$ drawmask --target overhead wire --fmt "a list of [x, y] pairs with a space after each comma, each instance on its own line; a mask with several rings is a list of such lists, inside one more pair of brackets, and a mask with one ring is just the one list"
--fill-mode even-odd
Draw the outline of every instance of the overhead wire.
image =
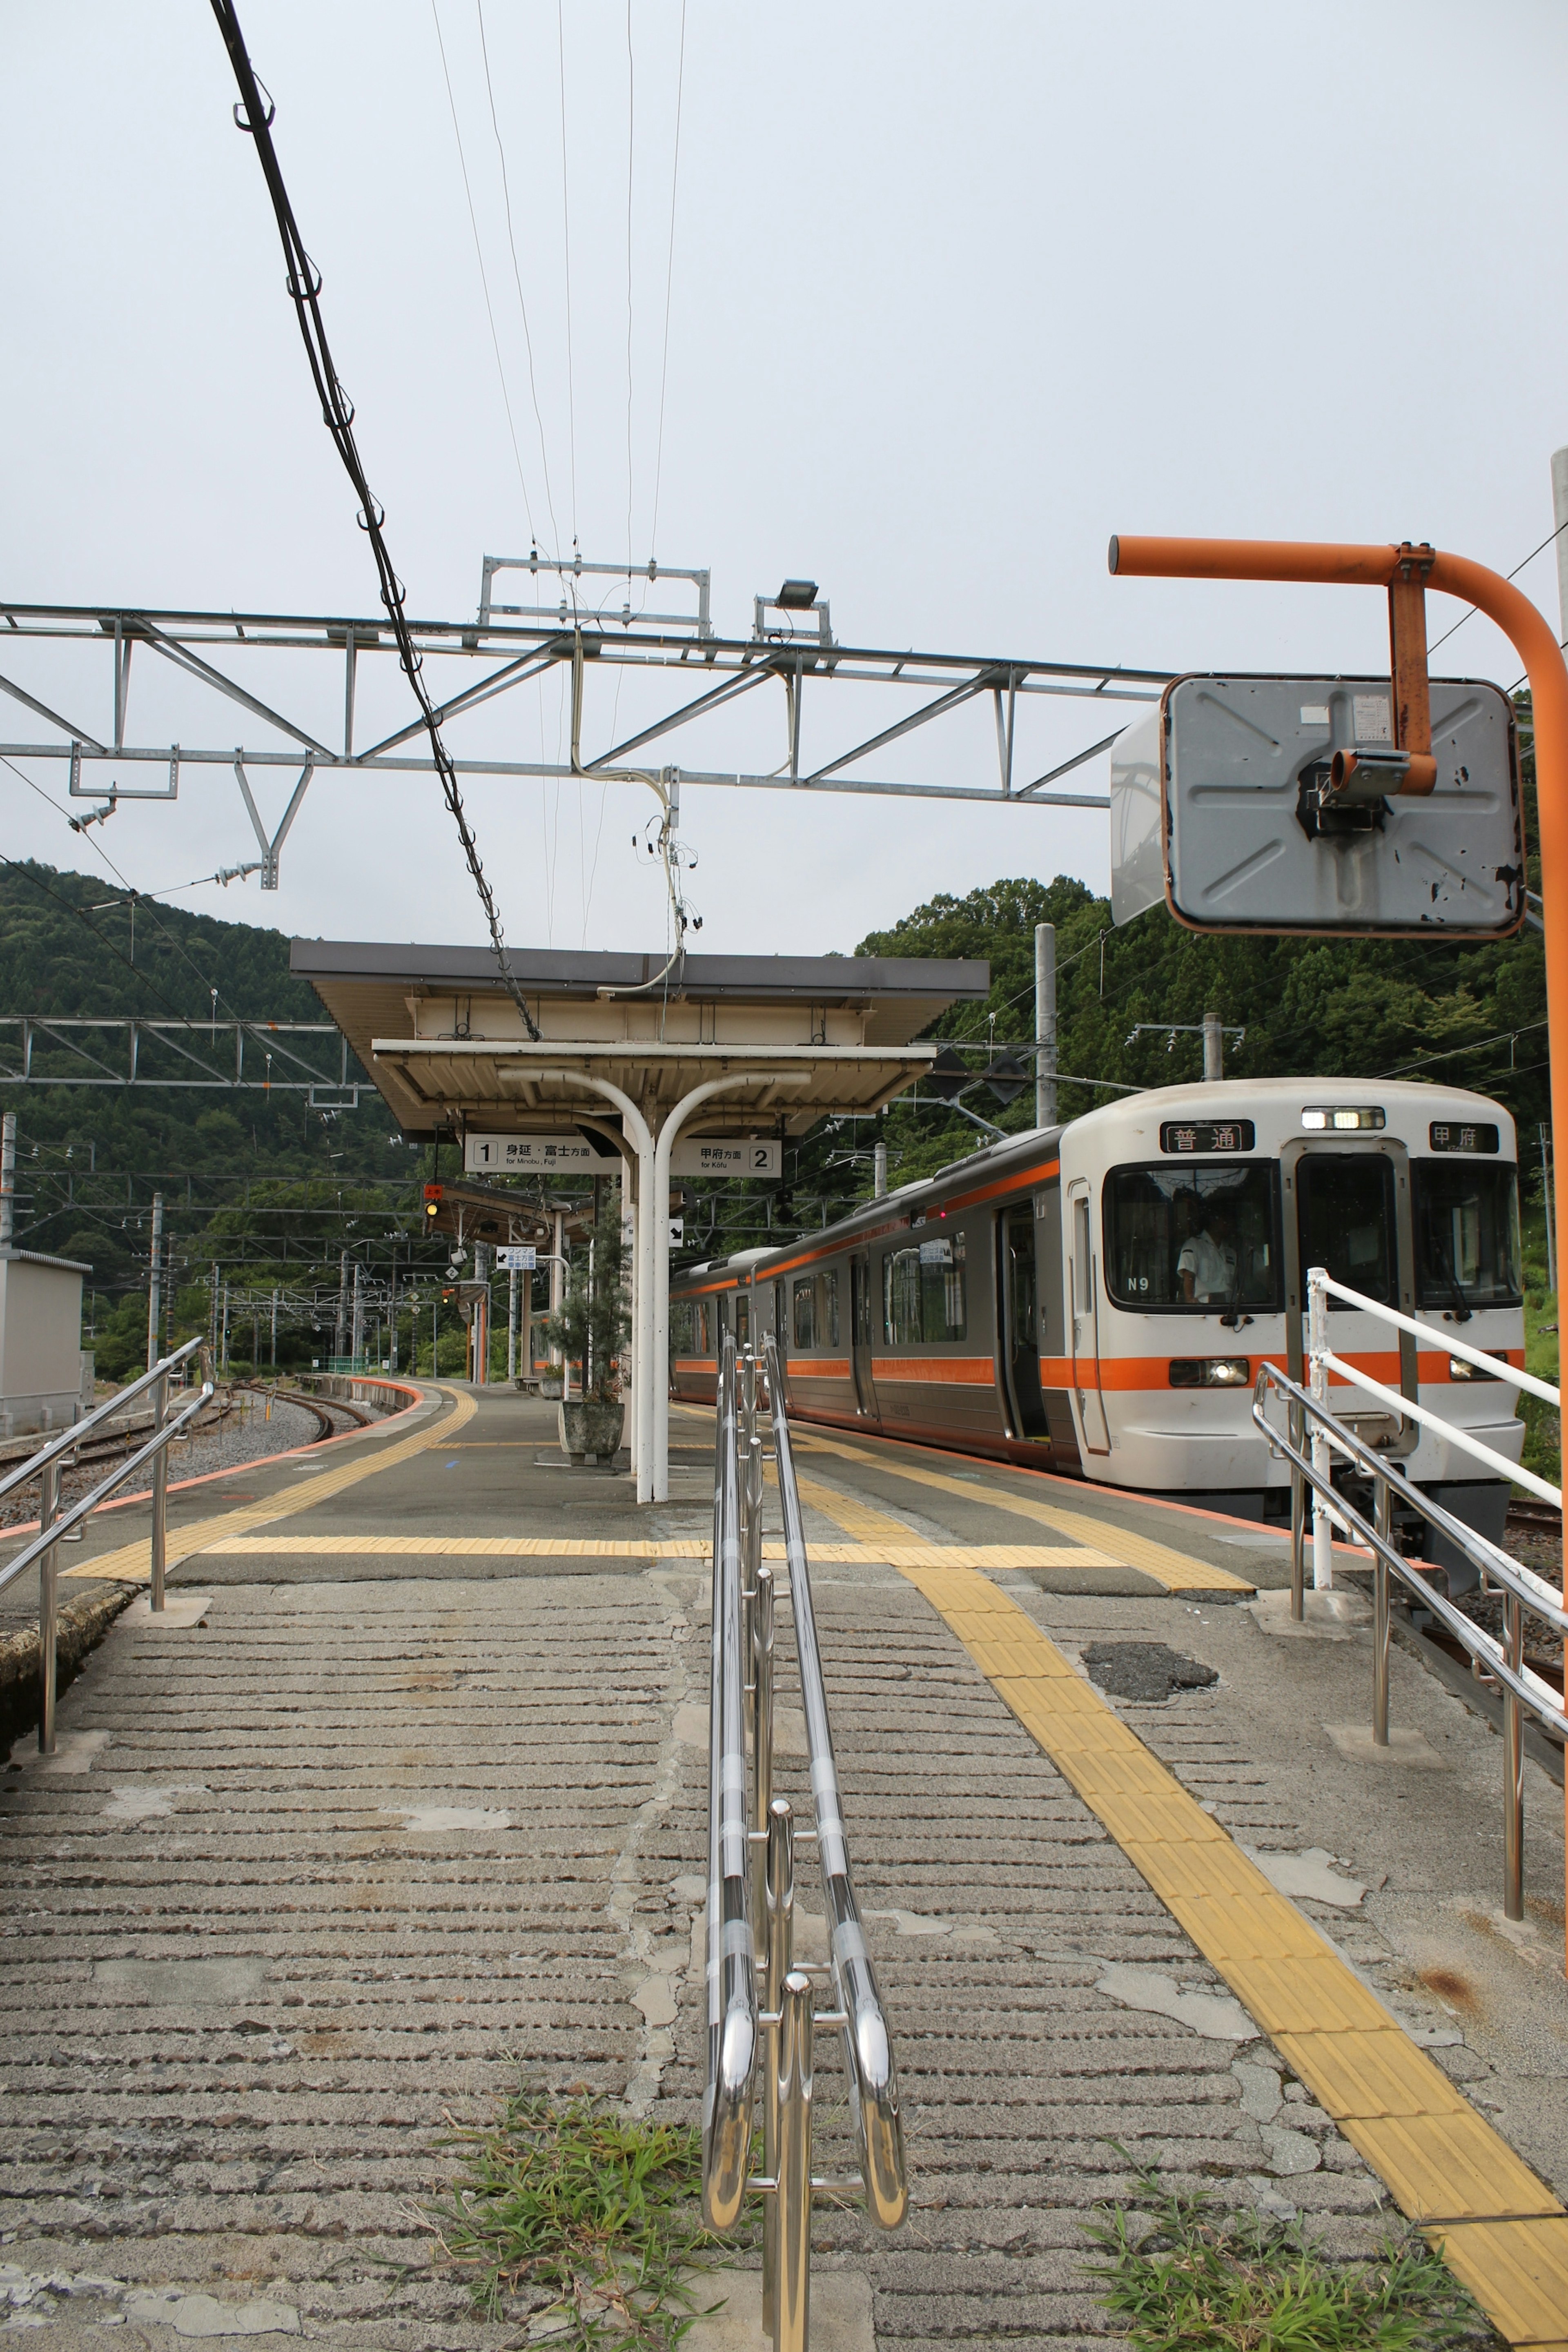
[[628, 563], [634, 555], [634, 268], [633, 237], [636, 115], [635, 107], [635, 55], [633, 37], [632, 0], [626, 0], [626, 28], [627, 64], [627, 81], [626, 257], [626, 551]]
[[534, 357], [527, 305], [523, 291], [510, 195], [510, 184], [504, 144], [500, 129], [489, 58], [482, 0], [476, 0], [482, 60], [493, 132], [500, 168], [505, 219], [528, 360], [530, 388], [539, 436], [546, 497], [551, 520], [552, 545], [558, 553], [560, 546], [560, 531], [555, 513], [544, 426], [537, 388]]
[[578, 540], [574, 355], [573, 351], [569, 198], [569, 166], [564, 61], [563, 0], [557, 0], [558, 67], [563, 178], [562, 186], [564, 265], [565, 315], [572, 528], [574, 550], [577, 549]]
[[501, 395], [531, 536], [536, 540], [531, 503], [501, 354], [462, 139], [437, 1], [429, 0], [435, 27], [456, 142]]
[[666, 407], [682, 108], [687, 10], [687, 0], [682, 0], [671, 176], [666, 289], [655, 475], [649, 546], [650, 559], [657, 555], [658, 514], [662, 470], [662, 452]]
[[401, 663], [424, 719], [445, 801], [456, 824], [465, 857], [484, 912], [500, 975], [531, 1040], [542, 1036], [510, 964], [498, 908], [466, 812], [455, 767], [443, 741], [438, 719], [422, 677], [422, 656], [415, 646], [405, 609], [405, 590], [394, 571], [383, 531], [384, 512], [370, 489], [353, 430], [354, 410], [338, 377], [327, 341], [319, 299], [321, 278], [304, 247], [269, 132], [275, 109], [263, 103], [232, 0], [211, 0], [240, 91], [246, 121], [235, 109], [236, 121], [253, 137], [285, 251], [289, 287], [326, 425], [361, 503], [359, 520], [368, 536]]

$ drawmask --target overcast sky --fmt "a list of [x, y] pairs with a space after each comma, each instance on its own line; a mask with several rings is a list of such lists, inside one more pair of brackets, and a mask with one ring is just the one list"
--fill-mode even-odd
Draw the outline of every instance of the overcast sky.
[[[1140, 583], [1106, 574], [1111, 530], [1435, 541], [1510, 572], [1552, 530], [1549, 455], [1568, 435], [1563, 244], [1568, 10], [1552, 0], [973, 5], [630, 1], [607, 0], [485, 0], [493, 127], [475, 0], [242, 0], [249, 51], [278, 107], [274, 133], [394, 554], [416, 615], [471, 617], [484, 554], [580, 547], [587, 558], [710, 567], [720, 632], [748, 634], [753, 595], [803, 572], [819, 582], [843, 643], [1179, 668], [1385, 668], [1383, 599], [1363, 592]], [[8, 363], [4, 374], [3, 594], [34, 602], [371, 614], [370, 554], [311, 391], [260, 173], [206, 0], [5, 0], [0, 152]], [[688, 789], [682, 812], [705, 950], [846, 950], [924, 898], [1017, 873], [1109, 880], [1103, 814]], [[313, 782], [283, 857], [281, 889], [187, 890], [174, 902], [330, 937], [475, 940], [483, 924], [435, 782], [323, 774]], [[651, 803], [635, 786], [473, 783], [471, 814], [513, 942], [660, 949], [663, 892], [631, 843]], [[91, 835], [135, 886], [159, 890], [257, 854], [234, 777], [187, 768], [175, 807], [122, 807]], [[153, 743], [278, 740], [143, 656], [132, 683], [131, 737]], [[108, 661], [13, 644], [0, 670], [85, 727], [110, 724]], [[452, 731], [457, 752], [556, 759], [564, 714], [553, 679]], [[782, 698], [715, 719], [667, 753], [705, 766], [774, 766], [785, 754]], [[7, 853], [92, 869], [97, 856], [11, 770], [0, 770]], [[933, 744], [879, 755], [877, 772], [992, 780], [996, 751], [984, 705]], [[342, 675], [269, 657], [232, 674], [322, 728], [342, 724]], [[876, 730], [906, 705], [819, 686], [845, 715], [805, 703], [806, 747]], [[1043, 765], [1093, 740], [1121, 716], [1057, 703], [1028, 714]], [[1476, 619], [1434, 665], [1514, 682], [1510, 649]], [[642, 683], [593, 679], [589, 741], [651, 709]], [[387, 656], [364, 664], [362, 727], [405, 719], [411, 701]], [[0, 695], [6, 740], [42, 741], [48, 727]], [[1552, 550], [1520, 582], [1557, 620]], [[65, 769], [37, 761], [26, 772], [61, 802]], [[514, 277], [496, 129], [510, 190]]]

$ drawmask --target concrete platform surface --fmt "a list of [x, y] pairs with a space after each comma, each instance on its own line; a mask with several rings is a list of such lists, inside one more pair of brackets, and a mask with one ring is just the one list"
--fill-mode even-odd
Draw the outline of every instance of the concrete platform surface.
[[[175, 1610], [121, 1615], [63, 1700], [58, 1759], [17, 1748], [4, 1776], [4, 2079], [8, 2156], [0, 2299], [64, 2347], [118, 2339], [167, 2347], [223, 2334], [416, 2351], [516, 2343], [519, 2326], [482, 2322], [437, 2253], [432, 2211], [451, 2182], [453, 2125], [484, 2121], [515, 2084], [588, 2085], [645, 2115], [696, 2119], [702, 2075], [710, 1417], [676, 1417], [679, 1491], [639, 1514], [623, 1474], [562, 1467], [548, 1406], [448, 1386], [412, 1422], [336, 1450], [337, 1485], [309, 1461], [261, 1467], [179, 1498]], [[815, 2237], [844, 2345], [934, 2346], [963, 2338], [1068, 2347], [1107, 2341], [1082, 2225], [1138, 2163], [1270, 2213], [1301, 2212], [1339, 2249], [1364, 2246], [1394, 2219], [1387, 2192], [894, 1557], [1050, 1552], [1045, 1564], [983, 1567], [1082, 1676], [1160, 1678], [1158, 1651], [1216, 1676], [1107, 1703], [1308, 1919], [1550, 2189], [1568, 2189], [1561, 1792], [1527, 1766], [1527, 1921], [1501, 1921], [1500, 1741], [1406, 1651], [1394, 1656], [1394, 1761], [1369, 1762], [1353, 1733], [1370, 1704], [1370, 1638], [1363, 1623], [1284, 1643], [1264, 1630], [1283, 1547], [1206, 1522], [905, 1448], [839, 1447], [801, 1433], [808, 1539], [859, 1897], [897, 2044], [913, 2187], [909, 2225], [884, 2237], [855, 2212], [819, 2206]], [[850, 2168], [841, 2059], [828, 2033], [818, 2037], [819, 2169]], [[787, 1622], [781, 1632], [781, 1788], [808, 1808]], [[129, 1578], [143, 1534], [129, 1513], [89, 1537], [85, 1569]], [[1086, 1535], [1017, 1512], [1019, 1497], [1093, 1525]], [[1209, 1591], [1180, 1582], [1174, 1557], [1225, 1578]]]

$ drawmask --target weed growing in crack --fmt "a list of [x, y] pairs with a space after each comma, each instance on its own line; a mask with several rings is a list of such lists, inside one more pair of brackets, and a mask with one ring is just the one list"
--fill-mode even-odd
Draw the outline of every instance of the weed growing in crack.
[[[1107, 2259], [1085, 2266], [1100, 2284], [1101, 2302], [1138, 2352], [1436, 2352], [1442, 2347], [1497, 2347], [1502, 2342], [1436, 2254], [1420, 2241], [1385, 2241], [1370, 2262], [1332, 2264], [1305, 2240], [1297, 2225], [1217, 2211], [1209, 2195], [1171, 2193], [1151, 2170], [1136, 2176], [1135, 2207], [1103, 2203], [1104, 2219], [1088, 2228]], [[1154, 2227], [1138, 2231], [1133, 2212], [1151, 2217]]]
[[463, 2159], [450, 2202], [435, 2209], [438, 2252], [465, 2276], [476, 2309], [491, 2320], [521, 2313], [559, 2315], [563, 2352], [589, 2352], [611, 2340], [625, 2352], [671, 2352], [698, 2313], [690, 2274], [716, 2260], [718, 2245], [700, 2222], [701, 2137], [696, 2128], [637, 2120], [588, 2094], [574, 2092], [557, 2103], [542, 2093], [524, 2091], [508, 2099], [493, 2128], [460, 2131], [444, 2145], [462, 2149]]

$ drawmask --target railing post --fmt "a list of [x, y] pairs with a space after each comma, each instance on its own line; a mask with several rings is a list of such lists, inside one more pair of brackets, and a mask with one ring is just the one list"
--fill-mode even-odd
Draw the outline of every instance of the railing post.
[[[1290, 1469], [1291, 1545], [1291, 1619], [1298, 1623], [1304, 1621], [1304, 1556], [1306, 1484], [1300, 1470], [1293, 1460]], [[1303, 1415], [1300, 1407], [1293, 1402], [1288, 1408], [1289, 1444], [1299, 1455], [1304, 1441]]]
[[777, 2162], [773, 2175], [777, 2268], [773, 2341], [775, 2352], [808, 2352], [812, 2181], [813, 1999], [809, 1978], [794, 1969], [785, 1976], [780, 1993], [776, 2069], [778, 2112]]
[[[1325, 1409], [1328, 1402], [1328, 1373], [1322, 1359], [1328, 1350], [1326, 1296], [1323, 1269], [1314, 1267], [1309, 1270], [1309, 1349], [1310, 1366], [1310, 1393]], [[1332, 1524], [1321, 1492], [1313, 1496], [1313, 1590], [1328, 1590], [1332, 1588]], [[1321, 1423], [1314, 1417], [1311, 1439], [1312, 1467], [1327, 1486], [1331, 1484], [1332, 1461], [1329, 1439]]]
[[[165, 1582], [168, 1445], [163, 1445], [155, 1456], [153, 1465], [150, 1606], [153, 1612], [163, 1612], [165, 1605]], [[163, 1431], [167, 1417], [168, 1379], [166, 1372], [153, 1386], [153, 1433]]]
[[[58, 1548], [52, 1544], [40, 1559], [40, 1714], [38, 1736], [39, 1753], [48, 1756], [56, 1753], [57, 1614]], [[59, 1465], [58, 1460], [49, 1463], [41, 1473], [40, 1485], [39, 1527], [42, 1533], [53, 1525], [58, 1516], [59, 1487]]]
[[[1374, 1746], [1387, 1748], [1389, 1742], [1390, 1593], [1388, 1567], [1380, 1554], [1373, 1553], [1374, 1631], [1373, 1735]], [[1392, 1489], [1386, 1477], [1377, 1481], [1374, 1501], [1374, 1530], [1381, 1538], [1393, 1545]]]
[[[765, 1857], [765, 1943], [769, 2011], [778, 2017], [784, 1984], [793, 1968], [793, 1813], [787, 1800], [773, 1799], [768, 1808]], [[767, 2057], [763, 2071], [763, 2174], [778, 2180], [780, 2096], [779, 2025], [768, 2027]], [[763, 2326], [767, 2335], [777, 2335], [779, 2201], [776, 2194], [763, 2199]]]
[[[1503, 1719], [1505, 1764], [1504, 1860], [1505, 1868], [1504, 1916], [1511, 1922], [1523, 1919], [1523, 1788], [1522, 1714], [1520, 1700], [1505, 1683], [1503, 1690]], [[1522, 1605], [1516, 1594], [1504, 1591], [1504, 1641], [1508, 1664], [1517, 1674], [1523, 1673]]]
[[[772, 1568], [763, 1563], [756, 1570], [752, 1614], [753, 1696], [752, 1700], [752, 1830], [756, 1842], [753, 1850], [753, 1918], [760, 1932], [766, 1917], [766, 1843], [772, 1794], [773, 1737], [773, 1577]], [[769, 1982], [770, 2007], [776, 2006], [777, 1985], [783, 1979], [775, 1978]]]

